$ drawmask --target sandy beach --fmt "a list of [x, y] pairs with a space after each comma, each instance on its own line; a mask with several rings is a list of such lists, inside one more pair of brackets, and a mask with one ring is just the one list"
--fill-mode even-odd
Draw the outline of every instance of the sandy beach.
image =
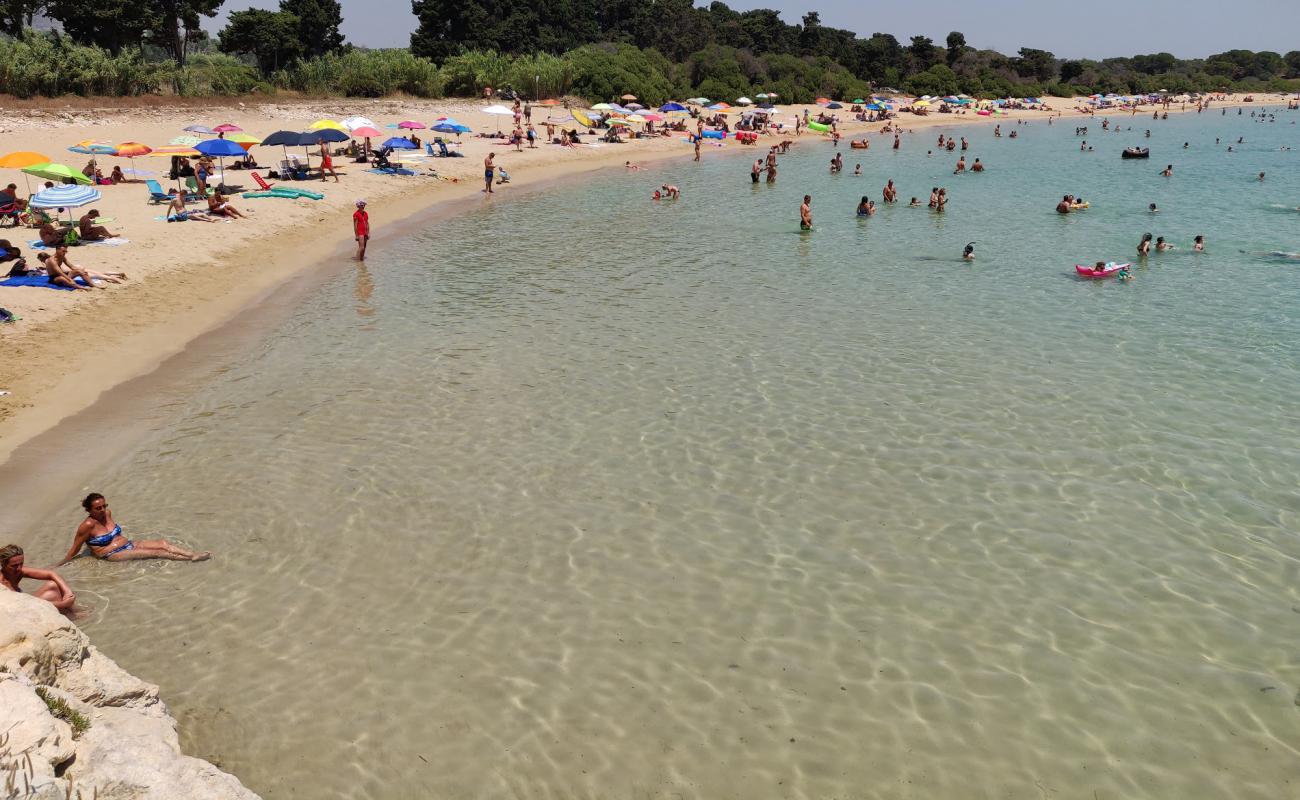
[[[214, 224], [167, 224], [162, 218], [166, 206], [147, 203], [144, 183], [99, 187], [104, 197], [93, 206], [112, 221], [107, 227], [130, 241], [120, 246], [86, 245], [72, 251], [74, 262], [94, 270], [124, 270], [129, 281], [93, 292], [61, 292], [38, 288], [0, 288], [0, 304], [22, 319], [0, 329], [0, 344], [8, 353], [0, 365], [0, 410], [0, 459], [6, 459], [16, 446], [93, 404], [104, 391], [152, 369], [286, 280], [310, 281], [312, 268], [327, 260], [348, 258], [354, 200], [366, 198], [375, 232], [371, 248], [382, 248], [395, 223], [435, 204], [481, 194], [482, 159], [492, 151], [513, 179], [489, 201], [502, 202], [516, 189], [584, 172], [691, 155], [683, 135], [568, 148], [547, 144], [517, 152], [503, 141], [464, 135], [460, 149], [466, 157], [449, 159], [400, 156], [419, 172], [433, 166], [440, 176], [403, 177], [369, 173], [366, 166], [334, 159], [342, 181], [294, 183], [326, 194], [324, 200], [244, 199], [235, 194], [232, 200], [249, 218]], [[197, 107], [193, 104], [160, 107], [155, 97], [134, 106], [97, 107], [87, 100], [61, 107], [48, 102], [0, 110], [7, 151], [35, 150], [78, 169], [89, 158], [66, 150], [80, 140], [139, 141], [156, 147], [181, 134], [186, 125], [231, 123], [262, 137], [277, 129], [304, 129], [316, 119], [364, 115], [381, 126], [407, 118], [426, 122], [447, 114], [478, 131], [495, 131], [501, 118], [482, 113], [479, 100], [343, 99]], [[909, 133], [930, 127], [1084, 116], [1068, 98], [1044, 98], [1051, 111], [1015, 111], [997, 117], [957, 114], [902, 115], [899, 122]], [[761, 152], [762, 144], [780, 137], [764, 137], [755, 149], [729, 141], [704, 148], [704, 158]], [[34, 229], [9, 229], [0, 233], [31, 257]], [[881, 123], [844, 122], [840, 128], [845, 140], [880, 129]], [[279, 147], [255, 148], [264, 175], [282, 157]], [[134, 167], [166, 175], [166, 158], [136, 158]], [[227, 171], [227, 183], [256, 189], [246, 171]], [[829, 148], [829, 138], [805, 133], [800, 145]], [[0, 178], [25, 188], [23, 173], [0, 169]], [[780, 120], [790, 123], [806, 106], [782, 106]], [[540, 132], [548, 111], [537, 107], [532, 117]], [[105, 171], [126, 159], [99, 157]], [[568, 113], [557, 107], [549, 113], [562, 120]], [[1215, 108], [1241, 102], [1231, 96]], [[1115, 108], [1102, 113], [1129, 115]]]

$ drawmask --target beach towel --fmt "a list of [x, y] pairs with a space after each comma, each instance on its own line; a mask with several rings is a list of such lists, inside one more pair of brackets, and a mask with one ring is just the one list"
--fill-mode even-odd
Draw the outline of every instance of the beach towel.
[[416, 173], [412, 170], [401, 168], [375, 169], [371, 168], [368, 172], [376, 174], [397, 175], [415, 175]]
[[[88, 241], [84, 240], [79, 240], [75, 246], [86, 245], [96, 245], [119, 246], [130, 242], [127, 238], [115, 237], [109, 239]], [[34, 250], [41, 250], [52, 249], [39, 240], [29, 241], [29, 247]]]
[[[71, 287], [60, 286], [52, 283], [47, 276], [27, 276], [10, 278], [0, 282], [0, 287], [21, 287], [25, 286], [38, 287], [67, 291], [73, 291]], [[73, 279], [82, 286], [86, 283], [80, 278]]]

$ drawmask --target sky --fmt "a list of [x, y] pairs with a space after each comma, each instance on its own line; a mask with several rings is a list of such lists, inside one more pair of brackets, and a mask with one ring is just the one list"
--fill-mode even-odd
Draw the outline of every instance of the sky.
[[[927, 35], [940, 45], [951, 30], [961, 30], [970, 46], [1013, 54], [1023, 46], [1046, 49], [1063, 58], [1101, 58], [1167, 51], [1181, 58], [1198, 58], [1232, 49], [1273, 50], [1281, 53], [1300, 48], [1300, 0], [1237, 0], [1230, 5], [1222, 0], [1086, 0], [1082, 3], [1059, 0], [909, 0], [868, 4], [862, 0], [733, 0], [727, 4], [737, 10], [775, 7], [789, 24], [798, 23], [806, 11], [818, 10], [823, 25], [849, 29], [865, 37], [876, 31], [893, 34], [905, 45], [912, 35]], [[405, 47], [416, 24], [409, 0], [341, 0], [344, 19], [342, 30], [349, 43], [371, 47]], [[254, 7], [275, 9], [277, 0], [227, 0], [218, 17], [204, 25], [213, 34], [224, 25], [227, 12]]]

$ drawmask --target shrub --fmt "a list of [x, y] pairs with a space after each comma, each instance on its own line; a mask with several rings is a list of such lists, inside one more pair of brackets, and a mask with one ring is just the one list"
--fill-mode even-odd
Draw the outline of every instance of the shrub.
[[35, 690], [36, 694], [44, 701], [53, 716], [69, 724], [72, 729], [74, 738], [78, 737], [91, 727], [90, 721], [83, 715], [74, 709], [62, 698], [52, 693], [47, 687], [39, 686]]

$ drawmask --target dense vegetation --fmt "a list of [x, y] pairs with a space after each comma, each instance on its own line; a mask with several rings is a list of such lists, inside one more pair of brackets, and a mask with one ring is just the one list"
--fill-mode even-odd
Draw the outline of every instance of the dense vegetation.
[[[719, 1], [698, 8], [689, 0], [412, 0], [418, 23], [409, 49], [366, 50], [349, 46], [338, 31], [342, 18], [338, 0], [280, 0], [278, 8], [235, 11], [215, 41], [200, 29], [201, 18], [213, 16], [224, 0], [0, 0], [0, 92], [20, 95], [177, 93], [191, 95], [291, 91], [369, 97], [398, 92], [424, 97], [478, 94], [484, 86], [512, 87], [528, 95], [572, 95], [605, 100], [630, 92], [650, 102], [696, 95], [729, 100], [767, 90], [790, 102], [807, 102], [818, 96], [852, 98], [886, 86], [920, 94], [964, 93], [977, 96], [1208, 91], [1300, 91], [1300, 50], [1284, 54], [1234, 50], [1190, 61], [1164, 53], [1100, 60], [1063, 60], [1044, 50], [1023, 47], [1014, 57], [969, 46], [963, 34], [953, 31], [940, 46], [922, 35], [903, 43], [887, 32], [863, 38], [850, 31], [823, 26], [816, 11], [804, 15], [800, 24], [786, 24], [773, 9], [738, 12]], [[64, 34], [36, 33], [28, 29], [35, 13], [60, 21]]]

